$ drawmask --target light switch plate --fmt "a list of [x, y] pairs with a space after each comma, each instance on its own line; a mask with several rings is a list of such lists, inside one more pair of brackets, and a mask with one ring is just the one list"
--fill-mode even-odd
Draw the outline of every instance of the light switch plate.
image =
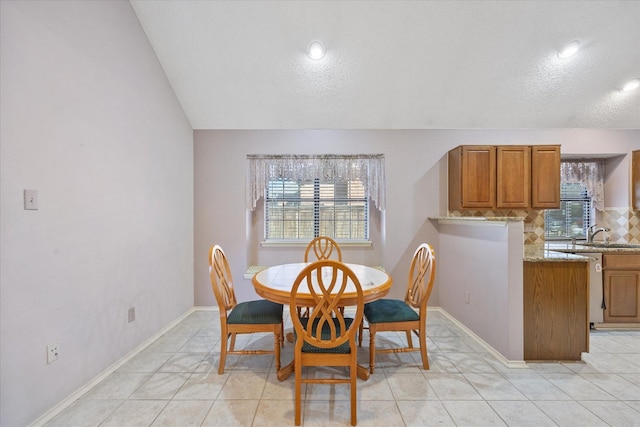
[[36, 190], [24, 190], [24, 209], [27, 210], [38, 210], [38, 191]]

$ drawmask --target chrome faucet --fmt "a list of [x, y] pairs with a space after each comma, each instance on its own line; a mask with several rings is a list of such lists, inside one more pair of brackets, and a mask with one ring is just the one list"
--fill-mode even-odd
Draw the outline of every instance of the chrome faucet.
[[597, 234], [601, 232], [609, 232], [609, 228], [602, 227], [598, 228], [597, 224], [595, 224], [587, 228], [587, 241], [588, 243], [592, 243], [595, 236]]

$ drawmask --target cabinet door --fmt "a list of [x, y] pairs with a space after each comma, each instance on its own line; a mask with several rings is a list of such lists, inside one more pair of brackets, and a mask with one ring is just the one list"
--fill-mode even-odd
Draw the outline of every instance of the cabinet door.
[[496, 205], [498, 209], [505, 208], [520, 208], [525, 209], [530, 206], [531, 151], [531, 147], [527, 146], [497, 146], [497, 194]]
[[638, 210], [640, 209], [640, 151], [633, 151], [632, 156], [632, 176], [631, 181], [632, 201], [632, 205], [633, 209]]
[[550, 145], [548, 146], [533, 146], [531, 154], [531, 169], [532, 177], [531, 186], [532, 190], [531, 199], [531, 207], [542, 209], [556, 209], [560, 207], [560, 145]]
[[640, 322], [640, 271], [636, 270], [605, 270], [603, 276], [606, 308], [604, 311], [604, 322], [619, 323]]
[[461, 204], [463, 208], [487, 208], [491, 209], [496, 207], [496, 146], [462, 146], [461, 166], [462, 186], [462, 197]]
[[523, 262], [523, 315], [524, 359], [532, 361], [537, 360], [581, 360], [581, 353], [589, 351], [588, 281], [589, 265], [584, 262]]

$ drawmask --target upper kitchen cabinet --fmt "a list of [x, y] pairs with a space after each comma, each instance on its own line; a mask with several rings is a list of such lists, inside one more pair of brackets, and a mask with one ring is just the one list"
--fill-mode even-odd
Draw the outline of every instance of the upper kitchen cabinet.
[[560, 169], [561, 157], [559, 145], [545, 145], [543, 146], [533, 146], [531, 158], [531, 186], [532, 190], [531, 197], [531, 207], [539, 209], [558, 209], [560, 206]]
[[530, 206], [531, 154], [531, 147], [527, 146], [497, 146], [497, 191], [496, 206], [498, 209], [509, 208], [515, 209], [516, 208], [525, 209]]
[[449, 164], [449, 210], [470, 209], [490, 209], [496, 207], [496, 146], [459, 146], [449, 152], [448, 158]]
[[449, 210], [476, 209], [525, 209], [532, 208], [543, 209], [560, 208], [560, 145], [550, 145], [548, 146], [460, 146], [448, 152], [449, 178]]
[[632, 202], [632, 209], [636, 210], [640, 210], [640, 150], [632, 152], [632, 173], [631, 180]]

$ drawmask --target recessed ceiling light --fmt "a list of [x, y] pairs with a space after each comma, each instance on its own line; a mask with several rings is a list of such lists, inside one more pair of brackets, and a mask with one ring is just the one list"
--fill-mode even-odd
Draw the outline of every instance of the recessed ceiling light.
[[640, 87], [640, 79], [637, 78], [630, 81], [625, 84], [622, 90], [624, 92], [628, 92]]
[[325, 53], [325, 49], [323, 44], [319, 41], [311, 41], [308, 46], [307, 53], [310, 58], [314, 60], [318, 60], [324, 57]]
[[560, 52], [559, 50], [558, 56], [559, 58], [564, 59], [568, 58], [575, 54], [579, 49], [579, 41], [575, 40], [567, 44]]

